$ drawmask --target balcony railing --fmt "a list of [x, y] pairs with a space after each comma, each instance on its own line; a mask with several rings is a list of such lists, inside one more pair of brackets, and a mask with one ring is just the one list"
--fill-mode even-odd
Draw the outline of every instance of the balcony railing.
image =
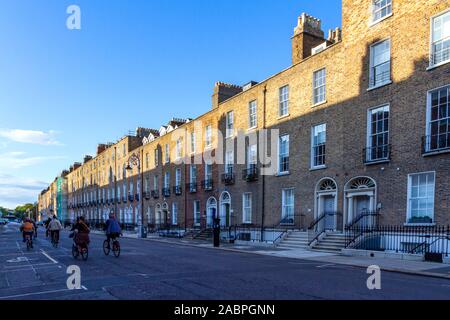
[[235, 175], [231, 172], [227, 173], [223, 173], [221, 178], [222, 182], [226, 185], [233, 185], [235, 182]]
[[145, 192], [144, 193], [144, 197], [146, 200], [150, 200], [151, 198], [151, 193], [147, 191]]
[[166, 198], [171, 196], [171, 192], [170, 188], [163, 188], [162, 191], [163, 198], [164, 197]]
[[135, 199], [136, 201], [140, 201], [140, 194], [138, 193], [135, 194]]
[[368, 164], [383, 161], [389, 161], [391, 156], [391, 146], [389, 145], [381, 145], [379, 146], [375, 146], [363, 149], [363, 162], [364, 164]]
[[197, 183], [190, 183], [186, 185], [188, 186], [187, 187], [190, 193], [197, 193], [198, 187]]
[[122, 200], [124, 204], [127, 203], [128, 199], [127, 196], [123, 196]]
[[180, 186], [174, 186], [173, 189], [173, 193], [177, 196], [178, 196], [182, 195], [182, 187]]
[[243, 180], [250, 182], [257, 181], [258, 179], [259, 171], [257, 166], [256, 165], [252, 165], [248, 168], [243, 170]]
[[212, 191], [213, 189], [213, 181], [212, 179], [209, 179], [202, 181], [201, 185], [202, 185], [203, 190], [208, 191]]
[[369, 82], [369, 87], [372, 88], [380, 86], [390, 82], [391, 80], [391, 65], [390, 61], [388, 61], [384, 63], [374, 67], [372, 67], [371, 74]]
[[422, 142], [422, 146], [423, 154], [425, 154], [443, 151], [448, 150], [450, 150], [450, 131], [443, 134], [437, 135], [432, 135], [423, 137]]
[[152, 198], [155, 199], [159, 199], [160, 195], [159, 190], [152, 190], [151, 193]]
[[128, 196], [128, 200], [131, 202], [135, 201], [134, 200], [134, 195], [133, 194], [129, 194]]

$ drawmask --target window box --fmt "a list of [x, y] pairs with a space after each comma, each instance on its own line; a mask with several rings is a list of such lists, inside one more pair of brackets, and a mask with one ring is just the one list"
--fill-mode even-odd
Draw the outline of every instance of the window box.
[[180, 186], [174, 186], [173, 189], [174, 194], [177, 196], [178, 196], [182, 195], [182, 187]]
[[258, 181], [259, 176], [258, 178], [259, 172], [258, 168], [256, 165], [252, 165], [248, 168], [243, 170], [243, 180], [250, 182]]
[[413, 217], [408, 220], [408, 224], [415, 224], [413, 225], [419, 224], [423, 225], [424, 224], [429, 225], [433, 224], [433, 219], [430, 217], [422, 216], [424, 217]]
[[203, 190], [208, 191], [212, 191], [213, 189], [213, 181], [212, 179], [209, 179], [202, 181], [201, 185], [202, 185]]
[[224, 173], [221, 178], [222, 182], [226, 185], [233, 185], [235, 182], [235, 175], [232, 173]]

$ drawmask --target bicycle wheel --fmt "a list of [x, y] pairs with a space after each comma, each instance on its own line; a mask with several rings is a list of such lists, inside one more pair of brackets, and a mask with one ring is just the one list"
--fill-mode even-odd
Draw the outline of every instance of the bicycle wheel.
[[86, 245], [86, 247], [81, 249], [81, 255], [83, 260], [86, 261], [88, 260], [89, 253], [88, 252], [88, 248]]
[[103, 251], [106, 256], [108, 256], [110, 253], [110, 245], [108, 241], [106, 239], [103, 244]]
[[27, 245], [27, 250], [31, 250], [31, 241], [28, 239], [26, 243]]
[[120, 243], [118, 241], [114, 241], [113, 246], [113, 253], [116, 258], [118, 258], [120, 255], [121, 250], [120, 247]]
[[73, 243], [72, 250], [72, 254], [75, 259], [77, 259], [79, 255], [79, 252], [77, 246], [74, 244]]

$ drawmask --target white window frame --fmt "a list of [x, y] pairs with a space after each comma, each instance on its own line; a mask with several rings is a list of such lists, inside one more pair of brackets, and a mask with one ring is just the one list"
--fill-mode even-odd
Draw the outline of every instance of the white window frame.
[[248, 113], [249, 111], [249, 130], [257, 128], [258, 124], [257, 113], [257, 100], [252, 100], [254, 101], [249, 102]]
[[[425, 135], [427, 140], [426, 141], [426, 147], [424, 151], [427, 153], [432, 152], [448, 152], [448, 148], [441, 148], [431, 149], [431, 145], [430, 147], [431, 141], [428, 139], [431, 139], [432, 131], [432, 97], [433, 93], [437, 91], [437, 92], [444, 89], [447, 89], [449, 95], [448, 99], [450, 100], [450, 88], [450, 84], [444, 86], [432, 89], [427, 92], [427, 99], [426, 122], [426, 131]], [[449, 114], [447, 118], [450, 117], [450, 115]], [[438, 118], [442, 120], [444, 118]], [[448, 103], [450, 104], [450, 101]], [[438, 111], [439, 113], [439, 108]]]
[[170, 163], [170, 148], [169, 144], [165, 144], [165, 162], [166, 164]]
[[[201, 223], [201, 210], [200, 201], [198, 200], [194, 200], [193, 203], [193, 208], [194, 224], [195, 226], [199, 226]], [[198, 217], [198, 221], [197, 219]]]
[[[373, 148], [377, 146], [372, 145], [372, 138], [375, 134], [372, 131], [372, 116], [373, 112], [382, 109], [386, 108], [389, 113], [388, 124], [388, 128], [387, 132], [386, 130], [382, 132], [377, 132], [376, 136], [383, 133], [387, 133], [388, 137], [387, 145], [389, 148], [390, 136], [390, 132], [391, 126], [390, 128], [391, 121], [390, 104], [384, 104], [379, 106], [378, 106], [368, 109], [367, 114], [367, 123], [366, 142], [366, 146], [367, 150], [371, 150], [370, 152], [370, 156], [368, 155], [366, 151], [366, 159], [370, 161], [380, 161], [387, 160], [387, 158], [374, 159], [373, 156]], [[376, 147], [380, 147], [382, 146], [378, 146]]]
[[180, 137], [178, 140], [177, 138], [176, 145], [176, 152], [177, 160], [179, 160], [183, 157], [182, 148], [182, 141]]
[[[225, 173], [230, 174], [232, 174], [234, 170], [234, 152], [232, 149], [231, 151], [227, 151], [225, 155]], [[231, 167], [231, 171], [230, 173], [230, 169]]]
[[253, 145], [248, 145], [247, 150], [247, 169], [251, 169], [251, 166], [254, 165], [256, 166], [258, 163], [258, 145], [256, 144], [251, 144]]
[[[327, 100], [327, 88], [326, 84], [327, 76], [327, 72], [326, 67], [320, 69], [313, 72], [313, 106], [325, 103]], [[318, 92], [321, 92], [321, 89], [323, 89], [323, 94]], [[324, 81], [319, 81], [319, 80], [323, 80]]]
[[[287, 134], [283, 135], [281, 135], [278, 140], [278, 175], [284, 175], [289, 174], [290, 156], [290, 136]], [[286, 154], [281, 154], [282, 140], [283, 138], [287, 138], [287, 149], [285, 153]], [[282, 170], [282, 156], [287, 157], [287, 169], [289, 170]]]
[[290, 89], [289, 85], [286, 85], [279, 88], [279, 109], [278, 114], [279, 112], [279, 117], [285, 117], [289, 116], [289, 103]]
[[158, 190], [159, 184], [159, 179], [157, 175], [156, 174], [153, 178], [153, 187], [154, 189], [152, 190], [156, 191]]
[[166, 173], [165, 171], [164, 178], [164, 189], [170, 189], [170, 173], [168, 170]]
[[[289, 218], [291, 218], [287, 215], [286, 210], [286, 209], [292, 207], [292, 217], [291, 217], [294, 221], [295, 215], [295, 188], [284, 188], [286, 189], [282, 189], [282, 209], [281, 216], [282, 220]], [[287, 192], [292, 192], [292, 204], [287, 204], [286, 201], [287, 196]]]
[[[311, 129], [311, 151], [310, 149], [311, 157], [311, 168], [314, 169], [319, 169], [326, 168], [326, 158], [327, 152], [326, 154], [327, 134], [327, 125], [326, 123], [322, 123], [314, 126]], [[324, 127], [325, 137], [325, 144], [324, 142], [325, 148], [325, 163], [320, 165], [315, 165], [315, 148], [320, 145], [319, 143], [316, 147], [315, 140], [315, 136], [316, 128], [322, 127], [323, 126]]]
[[212, 164], [208, 163], [205, 163], [205, 181], [212, 181], [213, 179], [213, 169]]
[[[383, 0], [372, 0], [371, 3], [371, 20], [370, 24], [373, 25], [374, 25], [392, 16], [393, 14], [393, 0], [386, 0], [387, 3], [386, 6], [382, 7], [381, 8], [377, 10], [375, 4], [376, 3], [381, 1]], [[390, 8], [390, 12], [387, 12], [386, 15], [382, 16], [381, 16], [377, 19], [375, 19], [375, 17], [376, 13], [381, 11], [385, 8]]]
[[229, 111], [226, 115], [226, 138], [232, 138], [234, 135], [234, 113], [233, 111]]
[[193, 130], [193, 132], [191, 132], [190, 137], [191, 141], [190, 142], [191, 154], [195, 154], [196, 150], [196, 134]]
[[[370, 66], [369, 73], [369, 90], [372, 90], [392, 83], [392, 43], [390, 38], [387, 38], [372, 44], [370, 47], [369, 68]], [[377, 65], [374, 64], [374, 60], [375, 56], [374, 53], [376, 47], [381, 45], [386, 42], [389, 44], [389, 60], [386, 61]], [[385, 79], [384, 81], [377, 83], [375, 70], [378, 67], [385, 65], [386, 63], [389, 67], [389, 79]]]
[[176, 170], [176, 179], [175, 186], [177, 187], [181, 187], [181, 170], [182, 169], [178, 168]]
[[206, 148], [208, 148], [212, 147], [212, 125], [207, 125], [205, 128], [205, 142]]
[[[197, 183], [198, 178], [197, 175], [197, 169], [196, 165], [190, 165], [190, 183], [193, 184]], [[194, 178], [195, 176], [195, 180]]]
[[[242, 211], [243, 213], [242, 218], [243, 224], [251, 224], [252, 222], [252, 197], [252, 193], [243, 193], [242, 196]], [[246, 196], [250, 197], [247, 199], [249, 200], [246, 204]]]
[[449, 50], [448, 54], [449, 58], [436, 63], [435, 62], [435, 56], [434, 47], [435, 43], [447, 40], [450, 41], [449, 37], [441, 39], [437, 41], [434, 40], [435, 35], [434, 34], [434, 26], [435, 20], [449, 14], [450, 16], [450, 9], [448, 9], [444, 11], [432, 17], [431, 16], [430, 29], [430, 49], [429, 68], [427, 69], [432, 69], [448, 63], [450, 62], [450, 49], [447, 50]]
[[[411, 202], [413, 201], [412, 196], [412, 178], [415, 176], [424, 175], [428, 175], [432, 174], [433, 176], [434, 181], [433, 190], [433, 202], [432, 215], [431, 217], [433, 225], [435, 222], [435, 215], [436, 193], [436, 172], [434, 171], [430, 171], [428, 172], [424, 172], [409, 174], [408, 177], [407, 203], [407, 224], [412, 224], [409, 222], [412, 217], [412, 211]], [[414, 199], [424, 199], [424, 197], [418, 197]]]
[[155, 148], [154, 151], [154, 155], [155, 167], [159, 166], [159, 152], [158, 148]]
[[178, 206], [176, 202], [173, 202], [172, 205], [172, 225], [178, 225]]

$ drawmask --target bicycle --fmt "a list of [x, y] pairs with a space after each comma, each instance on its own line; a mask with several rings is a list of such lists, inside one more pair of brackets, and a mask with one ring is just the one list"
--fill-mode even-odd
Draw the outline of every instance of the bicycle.
[[[119, 258], [121, 251], [120, 244], [116, 237], [113, 239], [112, 240], [112, 249], [113, 253], [116, 258]], [[105, 240], [103, 244], [103, 250], [105, 255], [108, 256], [110, 253], [111, 249], [110, 245], [110, 241], [106, 240]]]
[[26, 234], [25, 236], [27, 249], [28, 251], [32, 249], [33, 248], [32, 237], [30, 234]]
[[54, 248], [58, 248], [58, 246], [59, 242], [57, 238], [57, 234], [54, 230], [54, 232], [52, 232], [52, 235], [51, 242]]
[[82, 260], [87, 261], [88, 259], [89, 253], [88, 244], [84, 242], [82, 243], [77, 244], [76, 241], [76, 234], [74, 234], [72, 248], [72, 255], [74, 259], [77, 259], [81, 254]]

